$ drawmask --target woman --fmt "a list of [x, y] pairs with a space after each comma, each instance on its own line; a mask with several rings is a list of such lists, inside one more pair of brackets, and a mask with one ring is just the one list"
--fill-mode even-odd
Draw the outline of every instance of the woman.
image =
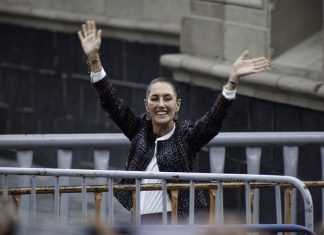
[[[95, 21], [87, 21], [82, 27], [78, 34], [83, 50], [87, 57], [91, 70], [91, 80], [99, 98], [102, 107], [130, 140], [131, 144], [125, 170], [137, 171], [190, 172], [194, 171], [194, 162], [197, 152], [217, 134], [221, 128], [222, 122], [235, 96], [237, 84], [241, 76], [264, 71], [270, 62], [265, 58], [247, 59], [248, 51], [244, 52], [235, 62], [229, 79], [223, 90], [207, 113], [194, 123], [186, 120], [181, 122], [177, 120], [177, 113], [182, 105], [175, 86], [171, 80], [166, 78], [156, 78], [149, 84], [144, 103], [147, 112], [137, 117], [132, 109], [128, 108], [118, 96], [104, 70], [101, 64], [99, 53], [102, 31], [96, 29]], [[141, 192], [141, 211], [142, 219], [161, 217], [162, 207], [162, 196], [160, 191]], [[185, 218], [188, 214], [189, 202], [189, 191], [180, 191], [178, 202], [178, 215]], [[132, 206], [132, 196], [130, 192], [114, 192], [117, 198], [123, 206], [130, 210]], [[206, 206], [207, 202], [202, 192], [197, 190], [195, 197], [195, 210]], [[123, 179], [120, 183], [127, 184], [134, 184], [135, 180]], [[160, 181], [144, 179], [141, 183], [154, 183]], [[167, 210], [171, 211], [170, 199], [168, 197]]]

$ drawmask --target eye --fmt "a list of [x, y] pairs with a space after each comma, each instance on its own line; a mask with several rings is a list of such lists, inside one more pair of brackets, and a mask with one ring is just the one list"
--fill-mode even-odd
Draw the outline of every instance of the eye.
[[157, 101], [158, 99], [158, 97], [156, 96], [151, 96], [150, 99], [152, 101]]
[[167, 101], [171, 101], [173, 99], [172, 96], [168, 95], [164, 97], [164, 100]]

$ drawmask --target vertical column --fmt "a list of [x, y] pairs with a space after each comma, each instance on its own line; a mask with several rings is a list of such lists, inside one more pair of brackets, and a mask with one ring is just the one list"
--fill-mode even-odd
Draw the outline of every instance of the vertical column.
[[[110, 154], [109, 150], [95, 150], [94, 153], [94, 157], [95, 169], [98, 170], [108, 170], [109, 162], [110, 158]], [[101, 207], [100, 218], [102, 219], [106, 218], [107, 200], [107, 193], [103, 193]], [[96, 184], [103, 185], [107, 185], [107, 178], [96, 178]]]
[[211, 147], [209, 151], [210, 165], [210, 172], [213, 173], [224, 173], [225, 155], [225, 147]]
[[[211, 173], [224, 173], [225, 157], [226, 150], [225, 147], [211, 147], [209, 151], [210, 165], [210, 169]], [[216, 196], [215, 213], [216, 211], [216, 221], [214, 221], [218, 224], [223, 224], [224, 222], [223, 200], [223, 189], [222, 184], [223, 183], [219, 182], [217, 187]]]
[[[260, 169], [261, 155], [262, 151], [261, 148], [255, 148], [247, 147], [246, 150], [247, 164], [247, 168], [248, 174], [260, 174]], [[259, 222], [259, 210], [260, 206], [259, 199], [259, 189], [256, 189], [255, 191], [253, 205], [253, 223], [258, 224]]]
[[[71, 169], [72, 157], [72, 150], [62, 149], [58, 149], [57, 155], [58, 163], [58, 168], [67, 169]], [[59, 222], [62, 224], [68, 224], [69, 206], [69, 194], [62, 194], [60, 199], [59, 208], [60, 206], [59, 213], [60, 217], [59, 218]], [[60, 178], [59, 176], [59, 186], [69, 186], [70, 184], [70, 177], [61, 176]]]
[[[18, 166], [22, 168], [30, 168], [32, 165], [33, 155], [33, 151], [31, 150], [18, 150], [17, 153], [17, 158]], [[20, 201], [19, 211], [20, 219], [27, 222], [29, 220], [30, 200], [30, 195], [22, 195]], [[31, 177], [29, 176], [19, 176], [18, 179], [18, 187], [31, 187]]]
[[[284, 165], [284, 174], [290, 176], [297, 177], [297, 173], [298, 159], [299, 148], [296, 146], [285, 146], [283, 147]], [[296, 190], [294, 189], [292, 194], [292, 198], [291, 217], [291, 222], [292, 224], [296, 224], [297, 220], [296, 199], [297, 201], [296, 194]]]

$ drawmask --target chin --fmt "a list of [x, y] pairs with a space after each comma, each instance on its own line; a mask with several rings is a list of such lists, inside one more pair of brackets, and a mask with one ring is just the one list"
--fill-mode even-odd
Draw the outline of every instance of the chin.
[[172, 122], [173, 119], [166, 118], [168, 119], [155, 119], [154, 122], [158, 125], [167, 125], [171, 122]]

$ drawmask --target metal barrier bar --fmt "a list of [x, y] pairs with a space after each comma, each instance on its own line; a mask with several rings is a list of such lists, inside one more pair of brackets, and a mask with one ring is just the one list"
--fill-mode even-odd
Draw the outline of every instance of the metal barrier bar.
[[109, 224], [112, 225], [114, 224], [114, 213], [113, 196], [113, 180], [114, 179], [110, 178], [108, 180], [108, 190], [109, 192], [108, 197], [108, 201], [109, 217], [108, 215], [109, 220]]
[[141, 183], [141, 179], [137, 178], [136, 178], [135, 182], [136, 186], [136, 225], [140, 225], [141, 224], [141, 220], [140, 211], [141, 210], [140, 199]]
[[55, 190], [54, 197], [54, 220], [57, 225], [59, 222], [59, 208], [60, 210], [59, 203], [59, 196], [60, 198], [59, 189], [59, 177], [57, 176], [55, 176], [54, 181], [54, 186]]
[[31, 207], [32, 211], [32, 222], [35, 223], [36, 221], [36, 181], [35, 176], [33, 176], [31, 177], [32, 185], [31, 201], [32, 203], [31, 202], [32, 209]]
[[3, 185], [3, 190], [2, 194], [5, 201], [9, 200], [8, 199], [8, 178], [6, 174], [5, 173], [2, 177]]
[[163, 213], [162, 214], [162, 221], [163, 225], [166, 225], [167, 223], [167, 194], [166, 181], [164, 180], [162, 180], [162, 208]]
[[[249, 182], [276, 183], [286, 183], [294, 185], [299, 189], [303, 189], [300, 187], [304, 186], [303, 182], [294, 177], [277, 175], [259, 175], [237, 174], [224, 174], [202, 173], [169, 172], [156, 172], [134, 171], [103, 170], [94, 170], [72, 169], [64, 169], [42, 168], [24, 168], [4, 167], [0, 167], [0, 175], [29, 175], [52, 176], [86, 177], [90, 177], [121, 178], [127, 178], [131, 179], [137, 177], [138, 179], [147, 178], [155, 179], [178, 180], [184, 180], [182, 181], [191, 180], [213, 181], [232, 182]], [[305, 191], [304, 189], [299, 191]]]
[[86, 183], [86, 177], [83, 177], [82, 180], [82, 210], [83, 220], [86, 224], [87, 220], [87, 200]]
[[124, 134], [118, 133], [102, 134], [92, 133], [90, 134], [39, 134], [17, 135], [1, 135], [0, 142], [0, 149], [23, 148], [27, 149], [30, 148], [47, 147], [66, 148], [70, 148], [74, 147], [79, 146], [100, 147], [107, 148], [107, 146], [122, 146], [129, 145], [129, 141]]
[[[250, 207], [251, 215], [251, 222], [252, 224], [255, 223], [254, 218], [255, 220], [254, 215], [255, 217], [255, 211], [253, 210], [255, 210], [254, 206], [255, 208], [254, 201], [255, 201], [256, 189], [251, 189], [250, 184], [249, 182], [250, 192], [250, 201], [251, 209]], [[256, 214], [259, 216], [259, 213]], [[257, 219], [259, 219], [258, 216]]]
[[280, 186], [278, 183], [275, 187], [275, 193], [276, 197], [275, 195], [276, 203], [276, 220], [277, 224], [282, 224], [282, 218], [281, 201], [281, 191]]
[[[77, 186], [64, 186], [59, 188], [59, 193], [82, 193], [82, 186], [75, 185]], [[186, 190], [190, 188], [190, 184], [186, 183], [170, 183], [166, 185], [168, 191], [175, 190]], [[18, 195], [31, 194], [32, 192], [31, 188], [11, 188], [7, 190], [9, 195]], [[102, 186], [94, 185], [87, 185], [86, 189], [88, 193], [105, 192], [109, 192], [109, 187], [101, 185]], [[214, 183], [195, 183], [195, 189], [202, 189], [215, 191], [215, 196], [217, 185]], [[276, 183], [250, 183], [250, 189], [271, 188], [275, 188]], [[113, 186], [113, 189], [117, 191], [135, 191], [137, 186], [133, 185], [120, 185], [118, 184]], [[324, 181], [305, 181], [304, 183], [306, 187], [311, 188], [324, 188]], [[230, 189], [237, 189], [245, 187], [245, 183], [236, 182], [234, 183], [228, 183], [224, 182], [226, 183], [222, 183], [223, 188]], [[36, 187], [36, 194], [54, 194], [54, 188], [49, 186], [43, 187]], [[141, 186], [141, 191], [161, 190], [162, 189], [161, 185], [157, 184], [146, 184]], [[285, 189], [293, 187], [289, 184], [281, 183], [280, 187]], [[0, 187], [0, 194], [4, 191]]]
[[194, 181], [191, 180], [190, 183], [190, 194], [189, 198], [190, 202], [189, 207], [189, 224], [192, 225], [194, 224], [194, 208], [195, 194], [195, 190], [194, 185], [195, 185]]

